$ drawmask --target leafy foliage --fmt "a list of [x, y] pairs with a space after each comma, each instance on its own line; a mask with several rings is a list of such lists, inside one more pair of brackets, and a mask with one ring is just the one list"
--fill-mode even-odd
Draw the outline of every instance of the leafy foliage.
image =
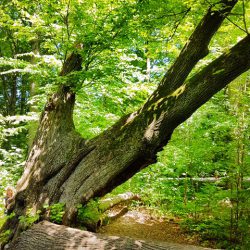
[[22, 229], [25, 230], [31, 226], [36, 222], [39, 220], [41, 211], [39, 210], [34, 214], [32, 211], [32, 209], [28, 209], [28, 210], [25, 216], [19, 216], [19, 218], [20, 224]]
[[60, 224], [62, 223], [63, 216], [65, 212], [64, 210], [65, 206], [65, 204], [63, 203], [56, 203], [52, 205], [48, 208], [49, 210], [49, 217], [50, 221], [55, 223]]

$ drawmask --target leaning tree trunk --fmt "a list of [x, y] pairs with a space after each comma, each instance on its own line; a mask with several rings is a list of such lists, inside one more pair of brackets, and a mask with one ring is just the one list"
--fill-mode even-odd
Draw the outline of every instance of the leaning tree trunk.
[[[250, 36], [248, 36], [193, 77], [186, 81], [187, 76], [198, 61], [207, 54], [207, 47], [213, 35], [217, 30], [222, 22], [233, 7], [237, 1], [223, 0], [224, 6], [219, 10], [209, 10], [196, 29], [174, 64], [164, 78], [159, 87], [141, 109], [124, 117], [112, 127], [93, 139], [88, 141], [84, 140], [75, 132], [72, 115], [75, 97], [69, 87], [62, 86], [57, 93], [50, 98], [41, 117], [39, 128], [22, 177], [17, 186], [17, 194], [9, 209], [9, 213], [15, 212], [15, 216], [7, 221], [2, 230], [9, 229], [13, 230], [10, 238], [16, 237], [21, 229], [19, 224], [18, 217], [25, 214], [28, 209], [32, 209], [34, 213], [38, 210], [43, 210], [43, 204], [65, 203], [65, 214], [62, 222], [67, 225], [74, 224], [77, 205], [85, 203], [94, 196], [102, 196], [129, 178], [141, 169], [156, 161], [156, 154], [168, 142], [174, 129], [217, 92], [242, 73], [250, 68]], [[82, 60], [77, 53], [73, 53], [66, 62], [60, 75], [64, 75], [75, 70], [80, 70], [79, 64]]]

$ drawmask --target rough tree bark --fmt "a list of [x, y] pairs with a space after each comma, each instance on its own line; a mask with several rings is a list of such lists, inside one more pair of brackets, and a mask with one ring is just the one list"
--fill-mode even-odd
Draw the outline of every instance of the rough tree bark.
[[[56, 250], [65, 250], [63, 249], [72, 250], [77, 249], [81, 250], [85, 249], [92, 250], [114, 250], [127, 249], [131, 250], [135, 249], [148, 250], [204, 250], [209, 248], [198, 247], [190, 245], [183, 245], [171, 243], [158, 242], [139, 240], [131, 239], [126, 237], [110, 236], [106, 236], [63, 226], [56, 225], [46, 221], [41, 222], [41, 223], [34, 225], [31, 229], [24, 232], [20, 238], [10, 246], [10, 250], [23, 250], [21, 249], [30, 250]], [[37, 243], [38, 238], [41, 243], [39, 246]]]
[[[17, 193], [9, 209], [9, 213], [15, 212], [15, 216], [7, 221], [1, 230], [12, 229], [10, 239], [15, 238], [21, 230], [18, 217], [26, 213], [28, 208], [32, 208], [34, 213], [45, 204], [51, 204], [59, 202], [65, 203], [66, 212], [62, 222], [66, 225], [73, 225], [77, 211], [75, 206], [86, 202], [94, 196], [102, 196], [143, 168], [156, 161], [156, 153], [166, 145], [174, 129], [185, 120], [216, 93], [238, 76], [250, 68], [250, 36], [248, 35], [232, 48], [215, 60], [194, 76], [187, 80], [186, 79], [196, 63], [208, 53], [208, 45], [211, 39], [220, 26], [222, 22], [237, 2], [236, 0], [222, 0], [223, 5], [219, 10], [210, 8], [193, 33], [181, 52], [180, 55], [165, 76], [157, 89], [141, 109], [120, 119], [116, 124], [98, 136], [88, 141], [84, 140], [80, 135], [75, 132], [72, 116], [75, 98], [75, 94], [71, 91], [69, 87], [63, 86], [48, 101], [41, 117], [40, 123], [32, 149], [28, 158], [24, 173], [17, 186]], [[75, 70], [80, 70], [81, 58], [75, 51], [66, 61], [60, 75], [67, 74]]]

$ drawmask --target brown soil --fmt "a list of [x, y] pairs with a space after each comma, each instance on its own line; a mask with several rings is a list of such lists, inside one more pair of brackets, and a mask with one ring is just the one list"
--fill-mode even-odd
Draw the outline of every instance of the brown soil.
[[[200, 245], [198, 236], [192, 236], [188, 235], [181, 231], [180, 227], [178, 223], [178, 219], [168, 219], [158, 218], [155, 216], [151, 215], [150, 211], [143, 209], [137, 210], [129, 210], [126, 214], [107, 225], [102, 227], [99, 232], [100, 233], [107, 235], [125, 236], [136, 239], [155, 241], [184, 244], [191, 245]], [[115, 213], [114, 209], [111, 213]]]

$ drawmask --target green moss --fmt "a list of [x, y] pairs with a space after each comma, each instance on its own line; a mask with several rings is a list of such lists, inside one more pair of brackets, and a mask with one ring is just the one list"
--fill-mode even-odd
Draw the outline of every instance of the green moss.
[[224, 69], [220, 69], [222, 70], [218, 70], [213, 73], [213, 75], [217, 75], [225, 71]]
[[172, 93], [167, 97], [175, 97], [177, 99], [182, 93], [183, 95], [183, 91], [184, 92], [186, 88], [186, 84], [184, 84], [178, 88]]
[[5, 222], [7, 218], [6, 216], [0, 216], [0, 229], [2, 227]]
[[84, 206], [80, 205], [78, 207], [78, 217], [77, 217], [79, 221], [97, 221], [101, 218], [99, 217], [103, 214], [99, 211], [99, 202], [94, 200], [91, 200], [88, 204]]
[[7, 243], [9, 239], [9, 235], [11, 234], [11, 230], [7, 230], [3, 231], [0, 235], [0, 242], [3, 243]]
[[51, 205], [49, 208], [50, 213], [48, 214], [50, 214], [49, 219], [50, 217], [50, 221], [55, 223], [60, 224], [62, 223], [62, 219], [65, 212], [65, 204], [63, 203], [58, 203]]
[[39, 210], [35, 212], [37, 213], [33, 213], [32, 210], [33, 209], [28, 209], [26, 215], [23, 215], [19, 217], [19, 221], [21, 226], [23, 230], [25, 230], [30, 227], [36, 222], [40, 219], [40, 217], [41, 211]]
[[89, 229], [95, 231], [100, 225], [107, 224], [107, 222], [102, 219], [106, 217], [103, 215], [103, 211], [98, 200], [91, 200], [87, 205], [83, 206], [84, 205], [79, 205], [78, 207], [78, 211], [77, 220], [80, 225], [84, 225], [85, 226]]

